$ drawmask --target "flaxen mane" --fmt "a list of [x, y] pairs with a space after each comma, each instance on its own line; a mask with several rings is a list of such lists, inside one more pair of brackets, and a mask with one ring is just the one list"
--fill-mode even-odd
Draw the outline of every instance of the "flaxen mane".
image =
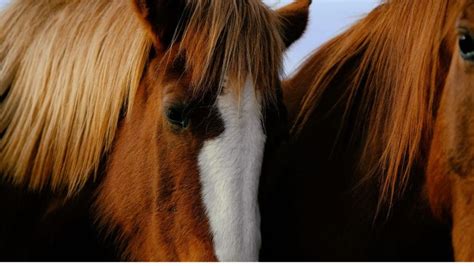
[[[48, 186], [54, 190], [66, 190], [71, 193], [81, 188], [90, 177], [96, 176], [100, 161], [113, 142], [121, 112], [127, 105], [129, 110], [149, 57], [152, 39], [135, 14], [130, 0], [16, 0], [0, 14], [0, 74], [1, 112], [0, 129], [2, 136], [0, 143], [0, 173], [14, 183], [24, 185], [37, 190]], [[277, 18], [258, 1], [227, 0], [223, 1], [201, 0], [188, 0], [186, 5], [190, 15], [189, 20], [183, 27], [183, 36], [179, 44], [186, 56], [187, 66], [192, 66], [192, 81], [197, 89], [204, 88], [214, 79], [222, 77], [224, 72], [231, 85], [242, 84], [247, 77], [252, 77], [265, 98], [271, 100], [277, 83], [283, 45], [280, 35]], [[238, 90], [242, 86], [232, 86]]]
[[[437, 106], [437, 97], [445, 77], [451, 56], [448, 47], [454, 47], [446, 43], [448, 33], [455, 20], [460, 1], [449, 1], [431, 0], [427, 1], [391, 0], [384, 3], [347, 31], [322, 47], [300, 71], [313, 76], [311, 86], [302, 100], [300, 112], [293, 130], [297, 133], [305, 123], [324, 92], [331, 89], [329, 85], [351, 59], [357, 58], [360, 63], [354, 72], [348, 73], [350, 82], [346, 92], [350, 99], [347, 104], [347, 111], [351, 108], [355, 95], [362, 98], [360, 109], [357, 110], [360, 129], [364, 131], [366, 138], [363, 149], [361, 161], [364, 167], [371, 169], [367, 177], [381, 176], [381, 202], [391, 203], [398, 193], [402, 191], [407, 182], [408, 176], [415, 162], [423, 159], [424, 149], [429, 143], [433, 119]], [[314, 72], [311, 65], [323, 70]], [[322, 61], [324, 66], [317, 65]]]

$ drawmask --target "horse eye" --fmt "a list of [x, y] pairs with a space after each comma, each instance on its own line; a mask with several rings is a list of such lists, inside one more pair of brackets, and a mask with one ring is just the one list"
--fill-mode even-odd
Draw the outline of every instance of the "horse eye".
[[169, 122], [172, 124], [181, 128], [186, 128], [188, 125], [189, 121], [188, 116], [186, 110], [187, 109], [185, 105], [175, 105], [168, 107], [166, 111], [166, 116]]
[[468, 60], [474, 61], [474, 41], [469, 33], [462, 33], [459, 37], [459, 43], [460, 53], [463, 59]]

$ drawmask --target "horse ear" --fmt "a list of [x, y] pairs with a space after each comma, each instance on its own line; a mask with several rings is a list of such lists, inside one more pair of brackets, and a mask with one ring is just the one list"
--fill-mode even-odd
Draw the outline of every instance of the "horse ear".
[[179, 41], [184, 27], [187, 20], [186, 9], [186, 0], [133, 0], [133, 4], [138, 15], [149, 31], [156, 47], [158, 48], [167, 49], [171, 45], [173, 41]]
[[301, 37], [305, 31], [308, 23], [309, 9], [312, 0], [295, 0], [294, 2], [277, 10], [277, 12], [282, 20], [283, 30], [283, 36], [286, 47], [288, 47]]

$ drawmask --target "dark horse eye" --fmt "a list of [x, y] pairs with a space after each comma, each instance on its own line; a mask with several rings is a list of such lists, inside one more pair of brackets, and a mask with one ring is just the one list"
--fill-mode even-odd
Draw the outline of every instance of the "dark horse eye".
[[474, 61], [474, 41], [470, 34], [468, 33], [462, 33], [459, 37], [459, 43], [460, 53], [462, 57], [466, 60], [470, 60]]
[[172, 124], [181, 128], [186, 128], [188, 125], [189, 120], [188, 118], [187, 109], [185, 105], [174, 105], [169, 107], [168, 107], [166, 111], [166, 116], [169, 122]]

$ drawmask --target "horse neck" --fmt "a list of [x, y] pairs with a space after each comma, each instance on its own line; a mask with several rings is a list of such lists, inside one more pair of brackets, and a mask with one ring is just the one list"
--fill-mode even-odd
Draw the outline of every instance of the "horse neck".
[[[407, 11], [405, 2], [401, 0], [381, 5], [354, 26], [322, 47], [303, 65], [298, 73], [285, 83], [285, 94], [295, 137], [299, 131], [304, 131], [308, 120], [318, 119], [313, 113], [323, 110], [325, 105], [334, 105], [343, 103], [346, 107], [341, 112], [343, 126], [350, 118], [356, 120], [355, 124], [356, 128], [348, 128], [353, 132], [362, 134], [360, 142], [365, 142], [360, 164], [363, 168], [372, 166], [373, 174], [386, 175], [382, 188], [387, 196], [386, 201], [393, 201], [395, 188], [404, 188], [411, 170], [426, 159], [431, 136], [430, 132], [438, 104], [438, 88], [442, 87], [447, 70], [442, 66], [449, 65], [450, 58], [449, 45], [442, 41], [445, 33], [444, 23], [451, 25], [452, 16], [448, 16], [454, 8], [444, 3], [430, 2], [437, 8], [432, 11], [426, 11], [418, 17], [410, 13], [404, 26], [413, 25], [413, 32], [405, 32], [401, 31], [394, 16]], [[426, 25], [435, 14], [446, 16], [446, 21]], [[399, 45], [386, 41], [400, 39], [405, 40]]]

